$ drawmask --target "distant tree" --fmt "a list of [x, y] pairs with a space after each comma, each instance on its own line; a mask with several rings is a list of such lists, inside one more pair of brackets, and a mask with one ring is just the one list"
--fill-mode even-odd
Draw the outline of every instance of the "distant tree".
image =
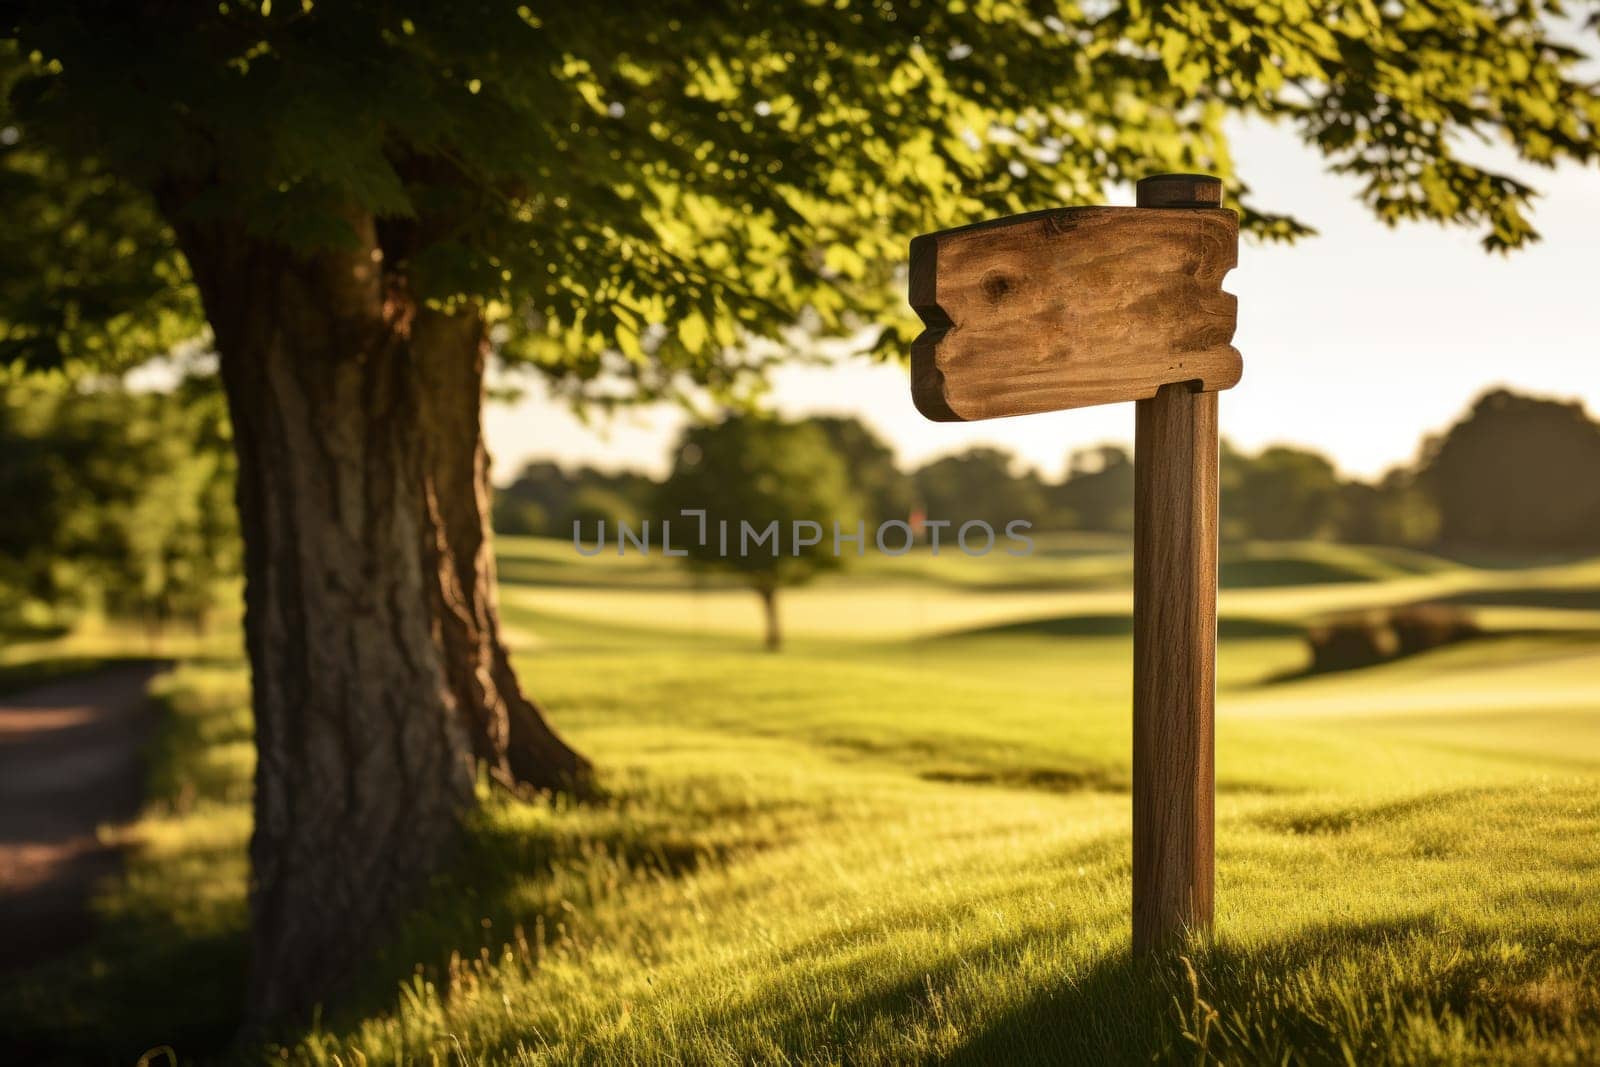
[[983, 520], [999, 531], [1013, 520], [1039, 521], [1046, 511], [1042, 481], [1033, 470], [1016, 471], [1017, 460], [1011, 454], [996, 448], [981, 446], [932, 461], [917, 470], [912, 477], [929, 519], [950, 521], [958, 525], [964, 521]]
[[[560, 520], [569, 511], [571, 498], [577, 487], [574, 477], [558, 463], [550, 460], [535, 460], [527, 463], [510, 484], [496, 492], [496, 505], [510, 521], [514, 515], [526, 520], [539, 519], [535, 528], [524, 528], [515, 532], [538, 534], [560, 534]], [[524, 505], [534, 511], [515, 509], [517, 504]]]
[[863, 507], [867, 521], [873, 525], [889, 520], [906, 520], [914, 510], [916, 494], [912, 479], [897, 466], [892, 449], [872, 430], [857, 418], [846, 416], [818, 416], [808, 420], [821, 429], [845, 463], [850, 481]]
[[186, 382], [173, 393], [132, 393], [113, 380], [78, 389], [22, 382], [0, 391], [0, 449], [7, 457], [0, 469], [0, 538], [0, 585], [63, 613], [93, 607], [115, 616], [141, 621], [154, 631], [175, 620], [203, 626], [221, 583], [239, 575], [238, 539], [232, 502], [233, 462], [221, 398], [213, 382]]
[[0, 409], [0, 499], [0, 624], [15, 625], [21, 621], [31, 603], [61, 605], [62, 589], [51, 561], [57, 552], [58, 534], [64, 509], [59, 498], [59, 469], [68, 460], [55, 454], [57, 443], [50, 429], [57, 399], [42, 386], [25, 383], [6, 387]]
[[566, 537], [576, 536], [575, 528], [586, 531], [602, 528], [614, 539], [619, 526], [637, 527], [643, 514], [625, 497], [613, 490], [599, 485], [582, 485], [570, 498], [560, 520], [559, 529]]
[[492, 527], [495, 533], [510, 536], [531, 536], [544, 534], [550, 531], [550, 522], [545, 511], [539, 504], [511, 494], [504, 490], [496, 490], [494, 494], [491, 519]]
[[[671, 473], [662, 488], [658, 511], [672, 522], [674, 549], [686, 549], [691, 566], [737, 575], [759, 595], [764, 611], [767, 649], [777, 651], [783, 642], [776, 594], [781, 588], [803, 584], [822, 572], [840, 568], [843, 554], [835, 551], [835, 521], [845, 534], [855, 536], [864, 524], [857, 499], [851, 491], [844, 462], [821, 429], [809, 423], [789, 423], [757, 416], [736, 416], [716, 425], [691, 427], [682, 437]], [[694, 519], [679, 517], [684, 509], [705, 511], [706, 537], [700, 540]], [[748, 528], [756, 538], [772, 532], [776, 539], [753, 545], [744, 534]], [[796, 537], [796, 523], [817, 523]], [[726, 551], [720, 532], [727, 523]], [[864, 537], [871, 540], [875, 530], [866, 527]]]
[[581, 487], [592, 486], [608, 491], [626, 503], [629, 510], [638, 515], [648, 515], [656, 502], [659, 490], [659, 481], [639, 471], [627, 469], [609, 471], [584, 466], [577, 469], [574, 475], [575, 484]]
[[1057, 523], [1070, 528], [1115, 532], [1130, 532], [1133, 526], [1134, 458], [1130, 450], [1119, 444], [1103, 444], [1091, 448], [1074, 451], [1069, 458], [1066, 476], [1062, 482], [1047, 489], [1046, 494]]
[[1512, 552], [1535, 551], [1591, 551], [1600, 548], [1600, 427], [1580, 403], [1528, 396], [1502, 389], [1483, 394], [1460, 421], [1439, 437], [1425, 444], [1416, 477], [1439, 511], [1438, 539], [1445, 547]]
[[568, 469], [550, 460], [536, 460], [527, 464], [511, 484], [496, 492], [497, 528], [509, 533], [541, 534], [568, 537], [571, 533], [571, 519], [578, 506], [577, 498], [590, 489], [592, 501], [610, 501], [594, 514], [632, 518], [648, 513], [654, 504], [657, 484], [647, 476], [633, 471], [609, 472], [586, 466]]
[[1221, 490], [1220, 536], [1225, 540], [1265, 539], [1269, 540], [1332, 539], [1339, 531], [1343, 505], [1342, 484], [1331, 461], [1315, 451], [1285, 446], [1272, 446], [1253, 456], [1239, 451], [1225, 442], [1221, 452], [1219, 477]]
[[1342, 503], [1339, 539], [1351, 543], [1424, 547], [1436, 544], [1439, 527], [1438, 510], [1427, 492], [1419, 485], [1411, 471], [1402, 469], [1391, 472], [1375, 483], [1352, 481], [1341, 486]]

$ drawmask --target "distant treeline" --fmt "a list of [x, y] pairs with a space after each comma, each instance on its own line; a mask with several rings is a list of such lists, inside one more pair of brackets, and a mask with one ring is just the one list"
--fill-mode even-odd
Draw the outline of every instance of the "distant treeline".
[[[1313, 539], [1493, 554], [1600, 552], [1600, 426], [1579, 403], [1533, 397], [1502, 389], [1483, 394], [1444, 434], [1424, 439], [1415, 461], [1371, 482], [1341, 477], [1330, 459], [1310, 449], [1277, 445], [1252, 454], [1223, 443], [1221, 459], [1221, 535], [1224, 541]], [[930, 516], [985, 520], [1000, 527], [1013, 518], [1028, 518], [1038, 530], [1130, 532], [1133, 515], [1133, 455], [1125, 445], [1108, 444], [1071, 453], [1063, 479], [1047, 480], [1003, 450], [979, 446], [907, 471], [897, 467], [891, 448], [860, 421], [849, 417], [812, 418], [842, 459], [869, 522]], [[658, 511], [659, 485], [645, 474], [532, 462], [495, 498], [495, 526], [503, 533], [570, 537], [575, 520], [592, 532], [598, 520], [636, 524]]]
[[[160, 626], [172, 621], [201, 624], [220, 584], [236, 580], [240, 563], [233, 495], [233, 462], [225, 407], [213, 380], [198, 377], [164, 393], [130, 391], [114, 381], [75, 386], [37, 383], [0, 386], [0, 626], [57, 621], [89, 609]], [[1493, 555], [1600, 552], [1600, 426], [1580, 405], [1497, 390], [1482, 396], [1447, 432], [1423, 441], [1416, 460], [1372, 483], [1341, 478], [1328, 458], [1307, 449], [1277, 446], [1252, 455], [1225, 445], [1221, 459], [1223, 539], [1328, 539]], [[1132, 523], [1133, 457], [1119, 444], [1074, 452], [1061, 481], [1046, 480], [1000, 449], [976, 448], [904, 471], [884, 442], [854, 417], [810, 419], [842, 461], [863, 517], [871, 524], [918, 516], [986, 520], [998, 529], [1014, 518], [1029, 519], [1037, 530], [1129, 531]], [[494, 521], [501, 532], [571, 537], [573, 520], [638, 523], [660, 511], [661, 487], [646, 475], [534, 462], [495, 498]]]

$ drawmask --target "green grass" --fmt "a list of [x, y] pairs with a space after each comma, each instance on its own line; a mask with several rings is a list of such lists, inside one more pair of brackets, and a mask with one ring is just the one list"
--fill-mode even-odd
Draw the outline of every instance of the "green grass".
[[[250, 752], [245, 673], [237, 664], [190, 664], [161, 686], [168, 714], [129, 873], [100, 899], [108, 933], [87, 951], [0, 991], [0, 1026], [27, 1047], [72, 1040], [73, 1058], [133, 1059], [152, 1046], [297, 1062], [806, 1063], [1244, 1062], [1389, 1063], [1594, 1062], [1600, 1053], [1600, 651], [1587, 602], [1550, 594], [1597, 584], [1597, 562], [1500, 572], [1351, 548], [1254, 548], [1239, 557], [1279, 581], [1224, 593], [1218, 728], [1218, 908], [1216, 937], [1155, 961], [1129, 955], [1129, 643], [1119, 550], [1027, 561], [1056, 574], [1016, 589], [994, 562], [920, 557], [874, 565], [787, 599], [792, 646], [779, 657], [758, 652], [756, 598], [731, 587], [692, 588], [673, 571], [574, 559], [557, 544], [518, 541], [507, 548], [540, 582], [508, 580], [504, 603], [525, 677], [566, 734], [603, 767], [606, 801], [578, 807], [520, 803], [486, 793], [460, 861], [369, 969], [350, 1004], [268, 1050], [225, 1049], [240, 977]], [[1283, 681], [1305, 663], [1299, 627], [1327, 610], [1446, 597], [1494, 611], [1537, 611], [1540, 624], [1371, 669]]]

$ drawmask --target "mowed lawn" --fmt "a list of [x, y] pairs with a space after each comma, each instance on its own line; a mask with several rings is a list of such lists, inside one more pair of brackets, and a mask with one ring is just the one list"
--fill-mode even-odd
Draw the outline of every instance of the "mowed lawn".
[[[1600, 560], [1490, 571], [1410, 553], [1295, 544], [1234, 551], [1224, 565], [1218, 735], [1218, 911], [1215, 937], [1152, 961], [1129, 956], [1129, 559], [1116, 542], [1065, 539], [1030, 559], [880, 558], [784, 600], [791, 645], [779, 656], [760, 652], [756, 597], [718, 581], [691, 581], [664, 559], [579, 558], [561, 542], [508, 541], [503, 605], [525, 679], [563, 731], [601, 766], [607, 799], [583, 806], [517, 802], [486, 792], [463, 855], [366, 975], [353, 1005], [259, 1048], [227, 1044], [240, 983], [251, 750], [243, 668], [233, 659], [192, 660], [159, 686], [170, 713], [127, 876], [102, 894], [102, 937], [91, 950], [0, 989], [0, 1027], [21, 1050], [55, 1047], [126, 1062], [161, 1044], [183, 1059], [206, 1055], [312, 1062], [742, 1063], [1309, 1062], [1329, 1064], [1600, 1061]], [[1477, 613], [1491, 636], [1376, 667], [1308, 677], [1302, 626], [1326, 612], [1422, 600], [1453, 602]]]

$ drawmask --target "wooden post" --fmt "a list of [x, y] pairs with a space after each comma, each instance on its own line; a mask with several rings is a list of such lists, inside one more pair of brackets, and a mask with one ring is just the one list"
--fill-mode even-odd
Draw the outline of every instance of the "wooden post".
[[1237, 260], [1238, 216], [1221, 206], [1221, 182], [1203, 174], [1158, 175], [1138, 182], [1138, 207], [1059, 207], [916, 236], [910, 247], [909, 300], [926, 327], [911, 347], [911, 393], [918, 410], [934, 421], [966, 421], [1136, 401], [1133, 783], [1133, 942], [1140, 952], [1168, 942], [1185, 931], [1209, 928], [1213, 915], [1214, 729], [1218, 463], [1217, 392], [1240, 381], [1243, 359], [1232, 346], [1238, 301], [1220, 285]]
[[[1208, 929], [1213, 919], [1214, 847], [1214, 732], [1218, 507], [1218, 394], [1179, 383], [1163, 385], [1153, 398], [1136, 401], [1135, 472], [1133, 770], [1133, 942], [1141, 953], [1174, 941], [1185, 932]], [[1221, 183], [1206, 176], [1162, 175], [1138, 183], [1138, 207], [1219, 208]]]

